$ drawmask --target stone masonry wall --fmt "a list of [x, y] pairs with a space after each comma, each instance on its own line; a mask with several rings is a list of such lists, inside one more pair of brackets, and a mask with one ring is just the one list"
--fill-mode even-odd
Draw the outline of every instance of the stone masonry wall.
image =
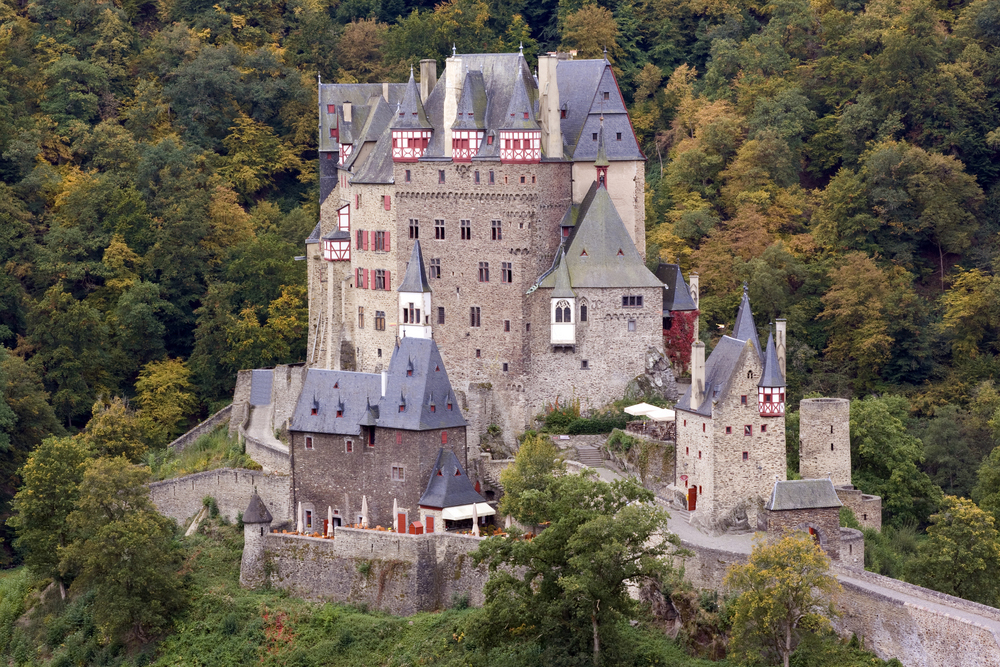
[[471, 604], [481, 606], [484, 600], [483, 591], [488, 575], [486, 567], [476, 567], [468, 554], [479, 547], [481, 538], [453, 534], [413, 535], [344, 528], [336, 528], [334, 539], [328, 540], [274, 533], [265, 536], [265, 558], [270, 564], [272, 584], [308, 598], [334, 600], [366, 605], [397, 615], [409, 615], [419, 611], [445, 608], [457, 594], [467, 596]]
[[852, 510], [859, 523], [865, 528], [871, 528], [880, 531], [882, 523], [881, 518], [881, 497], [865, 494], [851, 485], [835, 486], [838, 497], [844, 505]]
[[849, 528], [840, 528], [840, 564], [845, 567], [860, 571], [864, 571], [864, 537], [862, 532], [858, 530]]
[[279, 474], [291, 474], [291, 458], [287, 447], [280, 447], [261, 441], [242, 431], [240, 432], [244, 440], [245, 453], [267, 471]]
[[829, 557], [833, 560], [839, 560], [841, 552], [841, 538], [839, 518], [839, 507], [827, 508], [776, 511], [762, 510], [762, 526], [767, 532], [768, 536], [780, 539], [784, 534], [800, 530], [811, 528], [817, 533], [820, 544]]
[[306, 366], [301, 364], [293, 365], [280, 365], [274, 368], [272, 384], [271, 405], [271, 423], [274, 431], [286, 434], [303, 386], [307, 370]]
[[[644, 163], [639, 161], [615, 161], [610, 164], [607, 176], [607, 189], [626, 228], [641, 255], [645, 256], [646, 251], [645, 234], [645, 210], [644, 192], [645, 180]], [[595, 168], [592, 162], [578, 162], [573, 164], [573, 177], [574, 201], [581, 201], [589, 189], [595, 178]]]
[[830, 477], [835, 485], [851, 484], [850, 419], [850, 401], [846, 399], [830, 398], [803, 399], [800, 403], [800, 473], [803, 479], [817, 479]]
[[242, 370], [237, 373], [237, 377], [232, 404], [228, 429], [229, 437], [235, 437], [238, 433], [240, 427], [245, 425], [249, 419], [251, 406], [249, 405], [252, 376], [252, 370]]
[[204, 435], [208, 434], [221, 425], [228, 422], [232, 411], [232, 404], [230, 404], [215, 413], [205, 420], [176, 439], [167, 446], [177, 452], [181, 451]]
[[231, 521], [235, 521], [237, 514], [245, 510], [254, 489], [264, 501], [274, 518], [274, 525], [291, 520], [293, 515], [290, 497], [291, 493], [291, 479], [288, 475], [266, 474], [258, 471], [225, 468], [152, 483], [149, 486], [153, 503], [162, 514], [183, 523], [199, 512], [203, 505], [203, 499], [210, 496], [215, 499], [221, 513]]

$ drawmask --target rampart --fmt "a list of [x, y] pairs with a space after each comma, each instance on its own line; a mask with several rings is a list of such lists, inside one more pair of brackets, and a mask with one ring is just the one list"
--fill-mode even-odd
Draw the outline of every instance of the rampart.
[[878, 496], [865, 494], [851, 485], [835, 486], [836, 493], [843, 505], [851, 509], [856, 518], [863, 528], [871, 528], [881, 531], [882, 498]]
[[232, 403], [221, 409], [211, 416], [170, 443], [168, 447], [178, 452], [182, 451], [188, 446], [200, 438], [200, 437], [209, 433], [219, 426], [229, 421], [232, 410]]
[[476, 568], [468, 554], [479, 547], [481, 538], [450, 534], [414, 535], [337, 527], [334, 540], [271, 532], [266, 536], [264, 558], [274, 586], [310, 599], [327, 599], [364, 605], [398, 615], [404, 615], [447, 607], [455, 596], [467, 596], [471, 605], [480, 606], [484, 603], [483, 589], [489, 574], [485, 566]]
[[[1000, 667], [1000, 610], [970, 602], [879, 575], [834, 565], [831, 570], [840, 582], [843, 590], [837, 597], [836, 606], [840, 614], [834, 621], [834, 628], [843, 635], [856, 634], [867, 648], [883, 659], [897, 658], [908, 667], [956, 667], [970, 665], [981, 667]], [[682, 540], [682, 546], [694, 553], [692, 557], [681, 559], [686, 576], [696, 587], [722, 590], [725, 575], [729, 565], [747, 562], [747, 554], [702, 546]]]
[[244, 441], [245, 453], [266, 470], [285, 475], [291, 474], [291, 458], [287, 447], [280, 447], [269, 444], [251, 436], [241, 426], [239, 432]]
[[149, 484], [152, 501], [161, 513], [182, 523], [197, 514], [203, 505], [204, 498], [210, 496], [215, 499], [221, 514], [232, 520], [247, 508], [253, 489], [257, 490], [274, 517], [275, 525], [291, 521], [294, 515], [291, 504], [291, 479], [288, 475], [270, 474], [243, 469], [224, 468], [190, 475], [179, 478], [155, 482]]

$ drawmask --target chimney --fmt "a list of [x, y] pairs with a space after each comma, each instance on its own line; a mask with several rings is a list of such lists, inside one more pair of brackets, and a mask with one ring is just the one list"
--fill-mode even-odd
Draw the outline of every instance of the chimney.
[[383, 370], [381, 373], [381, 396], [384, 398], [386, 394], [387, 380], [387, 371]]
[[703, 403], [706, 397], [705, 376], [705, 345], [700, 340], [696, 340], [692, 345], [691, 364], [692, 393], [691, 394], [691, 409], [697, 409]]
[[775, 338], [776, 352], [782, 377], [786, 378], [786, 337], [787, 321], [784, 319], [777, 319], [775, 323], [776, 327], [776, 336]]
[[343, 105], [343, 113], [345, 122], [352, 122], [352, 102], [345, 102]]
[[435, 59], [422, 59], [420, 62], [420, 90], [421, 100], [424, 104], [435, 85], [437, 78], [437, 64]]
[[563, 155], [563, 145], [561, 131], [561, 118], [558, 86], [556, 69], [558, 61], [558, 55], [552, 53], [538, 58], [538, 81], [540, 98], [539, 117], [542, 134], [542, 150], [546, 157], [552, 159], [561, 159]]
[[[689, 288], [692, 300], [696, 309], [700, 310], [700, 293], [699, 274], [695, 272], [689, 273]], [[696, 316], [693, 323], [693, 339], [697, 340], [700, 334], [699, 323], [700, 317]]]
[[462, 61], [460, 57], [454, 55], [446, 60], [445, 76], [445, 93], [443, 109], [444, 155], [450, 158], [452, 154], [452, 127], [457, 117], [457, 107], [461, 94], [465, 76], [462, 65]]
[[382, 82], [382, 96], [385, 102], [389, 102], [389, 82]]

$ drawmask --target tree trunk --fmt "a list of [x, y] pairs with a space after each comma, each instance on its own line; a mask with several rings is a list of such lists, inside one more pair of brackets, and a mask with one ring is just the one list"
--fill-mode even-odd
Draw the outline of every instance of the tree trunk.
[[792, 640], [791, 625], [789, 624], [786, 628], [785, 645], [784, 650], [782, 653], [784, 667], [789, 667]]
[[592, 616], [593, 644], [593, 658], [595, 667], [599, 666], [600, 644], [597, 616], [597, 611], [599, 607], [599, 601], [596, 602]]
[[62, 601], [63, 600], [65, 600], [66, 596], [66, 590], [64, 582], [61, 579], [58, 581], [59, 585], [59, 589]]

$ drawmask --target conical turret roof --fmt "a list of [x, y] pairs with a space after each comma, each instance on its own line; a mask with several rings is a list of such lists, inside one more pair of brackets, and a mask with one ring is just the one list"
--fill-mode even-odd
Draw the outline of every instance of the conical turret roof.
[[602, 115], [598, 138], [598, 149], [597, 156], [595, 160], [595, 167], [606, 167], [610, 164], [608, 160], [604, 138], [604, 126], [603, 117]]
[[568, 267], [565, 257], [565, 249], [561, 249], [560, 254], [559, 263], [555, 272], [555, 285], [551, 297], [554, 298], [571, 298], [575, 297], [575, 293], [572, 289]]
[[417, 85], [411, 68], [410, 77], [402, 99], [397, 109], [397, 115], [391, 125], [391, 129], [428, 129], [432, 127], [426, 116]]
[[785, 387], [785, 380], [781, 372], [774, 341], [773, 334], [769, 333], [764, 360], [764, 366], [761, 379], [757, 385], [761, 387]]
[[482, 72], [474, 71], [466, 74], [458, 104], [456, 117], [451, 129], [480, 130], [485, 128], [485, 115], [487, 103], [487, 95]]
[[269, 523], [273, 520], [272, 516], [255, 489], [253, 492], [246, 510], [243, 514], [243, 524]]
[[402, 282], [397, 289], [398, 292], [421, 293], [432, 291], [429, 285], [423, 262], [419, 239], [414, 244], [410, 259], [407, 264], [406, 272]]
[[500, 129], [513, 130], [538, 130], [539, 126], [535, 119], [534, 105], [528, 93], [522, 73], [519, 69], [515, 74], [513, 93], [510, 99], [506, 116]]
[[752, 341], [758, 354], [762, 356], [762, 350], [760, 345], [759, 338], [749, 302], [748, 293], [746, 284], [744, 283], [741, 304], [739, 308], [733, 330], [733, 338], [742, 341]]

